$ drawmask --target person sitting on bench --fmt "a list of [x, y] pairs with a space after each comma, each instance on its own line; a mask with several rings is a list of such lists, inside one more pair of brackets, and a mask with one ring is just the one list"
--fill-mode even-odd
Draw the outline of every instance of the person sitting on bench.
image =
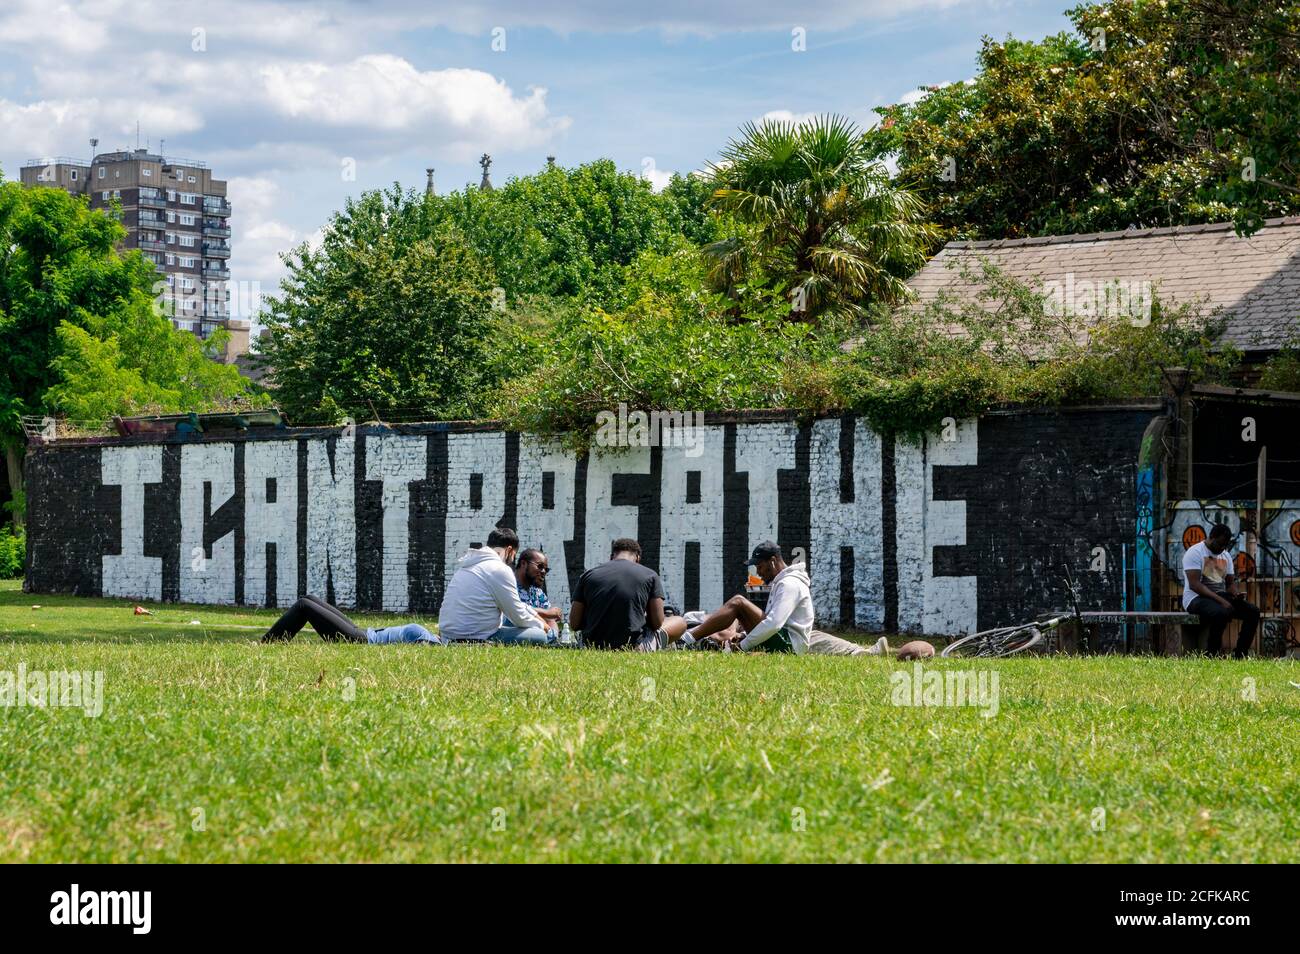
[[310, 624], [323, 640], [375, 644], [414, 642], [442, 645], [445, 641], [422, 626], [414, 623], [378, 629], [362, 629], [335, 607], [309, 594], [297, 600], [260, 639], [265, 643], [291, 640], [305, 625]]
[[1213, 526], [1207, 539], [1187, 549], [1183, 559], [1184, 584], [1183, 605], [1186, 612], [1197, 615], [1207, 627], [1207, 654], [1223, 655], [1222, 638], [1230, 619], [1240, 619], [1242, 623], [1233, 654], [1236, 659], [1247, 657], [1260, 617], [1260, 610], [1237, 591], [1232, 558], [1229, 547], [1235, 535], [1226, 524], [1218, 523]]

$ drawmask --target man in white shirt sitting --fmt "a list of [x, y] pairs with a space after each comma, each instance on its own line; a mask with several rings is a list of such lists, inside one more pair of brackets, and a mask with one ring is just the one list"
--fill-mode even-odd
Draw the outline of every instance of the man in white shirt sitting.
[[[519, 548], [518, 537], [512, 529], [495, 527], [488, 537], [487, 546], [469, 549], [458, 561], [458, 568], [448, 586], [439, 614], [439, 634], [449, 641], [544, 645], [553, 641], [540, 617], [520, 599], [516, 574], [511, 568]], [[504, 625], [503, 615], [512, 625]]]
[[1213, 526], [1207, 539], [1187, 549], [1183, 559], [1184, 586], [1183, 605], [1186, 612], [1196, 614], [1207, 627], [1207, 654], [1222, 655], [1222, 637], [1230, 620], [1235, 618], [1243, 621], [1233, 654], [1238, 660], [1247, 656], [1260, 619], [1260, 609], [1245, 600], [1244, 594], [1237, 592], [1233, 561], [1229, 547], [1235, 535], [1226, 525], [1220, 523]]

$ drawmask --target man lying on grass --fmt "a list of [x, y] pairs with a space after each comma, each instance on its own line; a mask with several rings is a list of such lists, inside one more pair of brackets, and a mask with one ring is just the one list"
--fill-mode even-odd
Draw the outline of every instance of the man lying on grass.
[[849, 655], [881, 655], [887, 652], [887, 640], [882, 636], [871, 649], [814, 629], [814, 610], [809, 577], [803, 563], [785, 564], [779, 545], [769, 540], [756, 545], [749, 560], [762, 580], [771, 587], [765, 612], [745, 596], [737, 594], [687, 632], [690, 639], [702, 645], [729, 645], [738, 650], [801, 654]]
[[313, 596], [304, 596], [296, 601], [260, 639], [265, 643], [290, 640], [306, 625], [310, 624], [323, 640], [379, 644], [413, 642], [441, 645], [446, 641], [415, 623], [377, 629], [362, 629], [335, 607]]

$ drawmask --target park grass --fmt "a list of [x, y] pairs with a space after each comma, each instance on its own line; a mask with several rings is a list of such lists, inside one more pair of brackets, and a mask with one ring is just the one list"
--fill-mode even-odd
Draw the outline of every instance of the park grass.
[[[153, 617], [133, 617], [129, 601], [29, 595], [7, 582], [0, 585], [0, 670], [101, 670], [105, 675], [103, 714], [90, 719], [77, 709], [17, 707], [0, 710], [0, 861], [1025, 861], [1056, 862], [1295, 861], [1300, 833], [1300, 693], [1295, 663], [1121, 658], [997, 660], [1001, 705], [990, 719], [978, 709], [892, 706], [890, 675], [912, 666], [873, 658], [803, 658], [686, 653], [652, 655], [503, 648], [331, 645], [305, 633], [290, 645], [261, 646], [254, 640], [273, 612], [152, 605]], [[927, 669], [968, 668], [956, 661], [927, 664]]]

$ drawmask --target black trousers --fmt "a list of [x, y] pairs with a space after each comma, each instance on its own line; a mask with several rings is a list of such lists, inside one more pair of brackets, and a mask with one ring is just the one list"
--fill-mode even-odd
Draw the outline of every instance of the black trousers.
[[1234, 600], [1231, 610], [1209, 597], [1197, 596], [1188, 607], [1188, 612], [1196, 614], [1207, 627], [1207, 654], [1218, 655], [1223, 653], [1222, 638], [1229, 622], [1234, 618], [1243, 620], [1233, 657], [1242, 658], [1246, 656], [1253, 641], [1260, 618], [1260, 612], [1257, 607], [1243, 599]]
[[368, 642], [366, 632], [355, 624], [336, 608], [313, 596], [304, 596], [296, 601], [262, 637], [262, 642], [284, 641], [291, 639], [308, 623], [326, 641]]

